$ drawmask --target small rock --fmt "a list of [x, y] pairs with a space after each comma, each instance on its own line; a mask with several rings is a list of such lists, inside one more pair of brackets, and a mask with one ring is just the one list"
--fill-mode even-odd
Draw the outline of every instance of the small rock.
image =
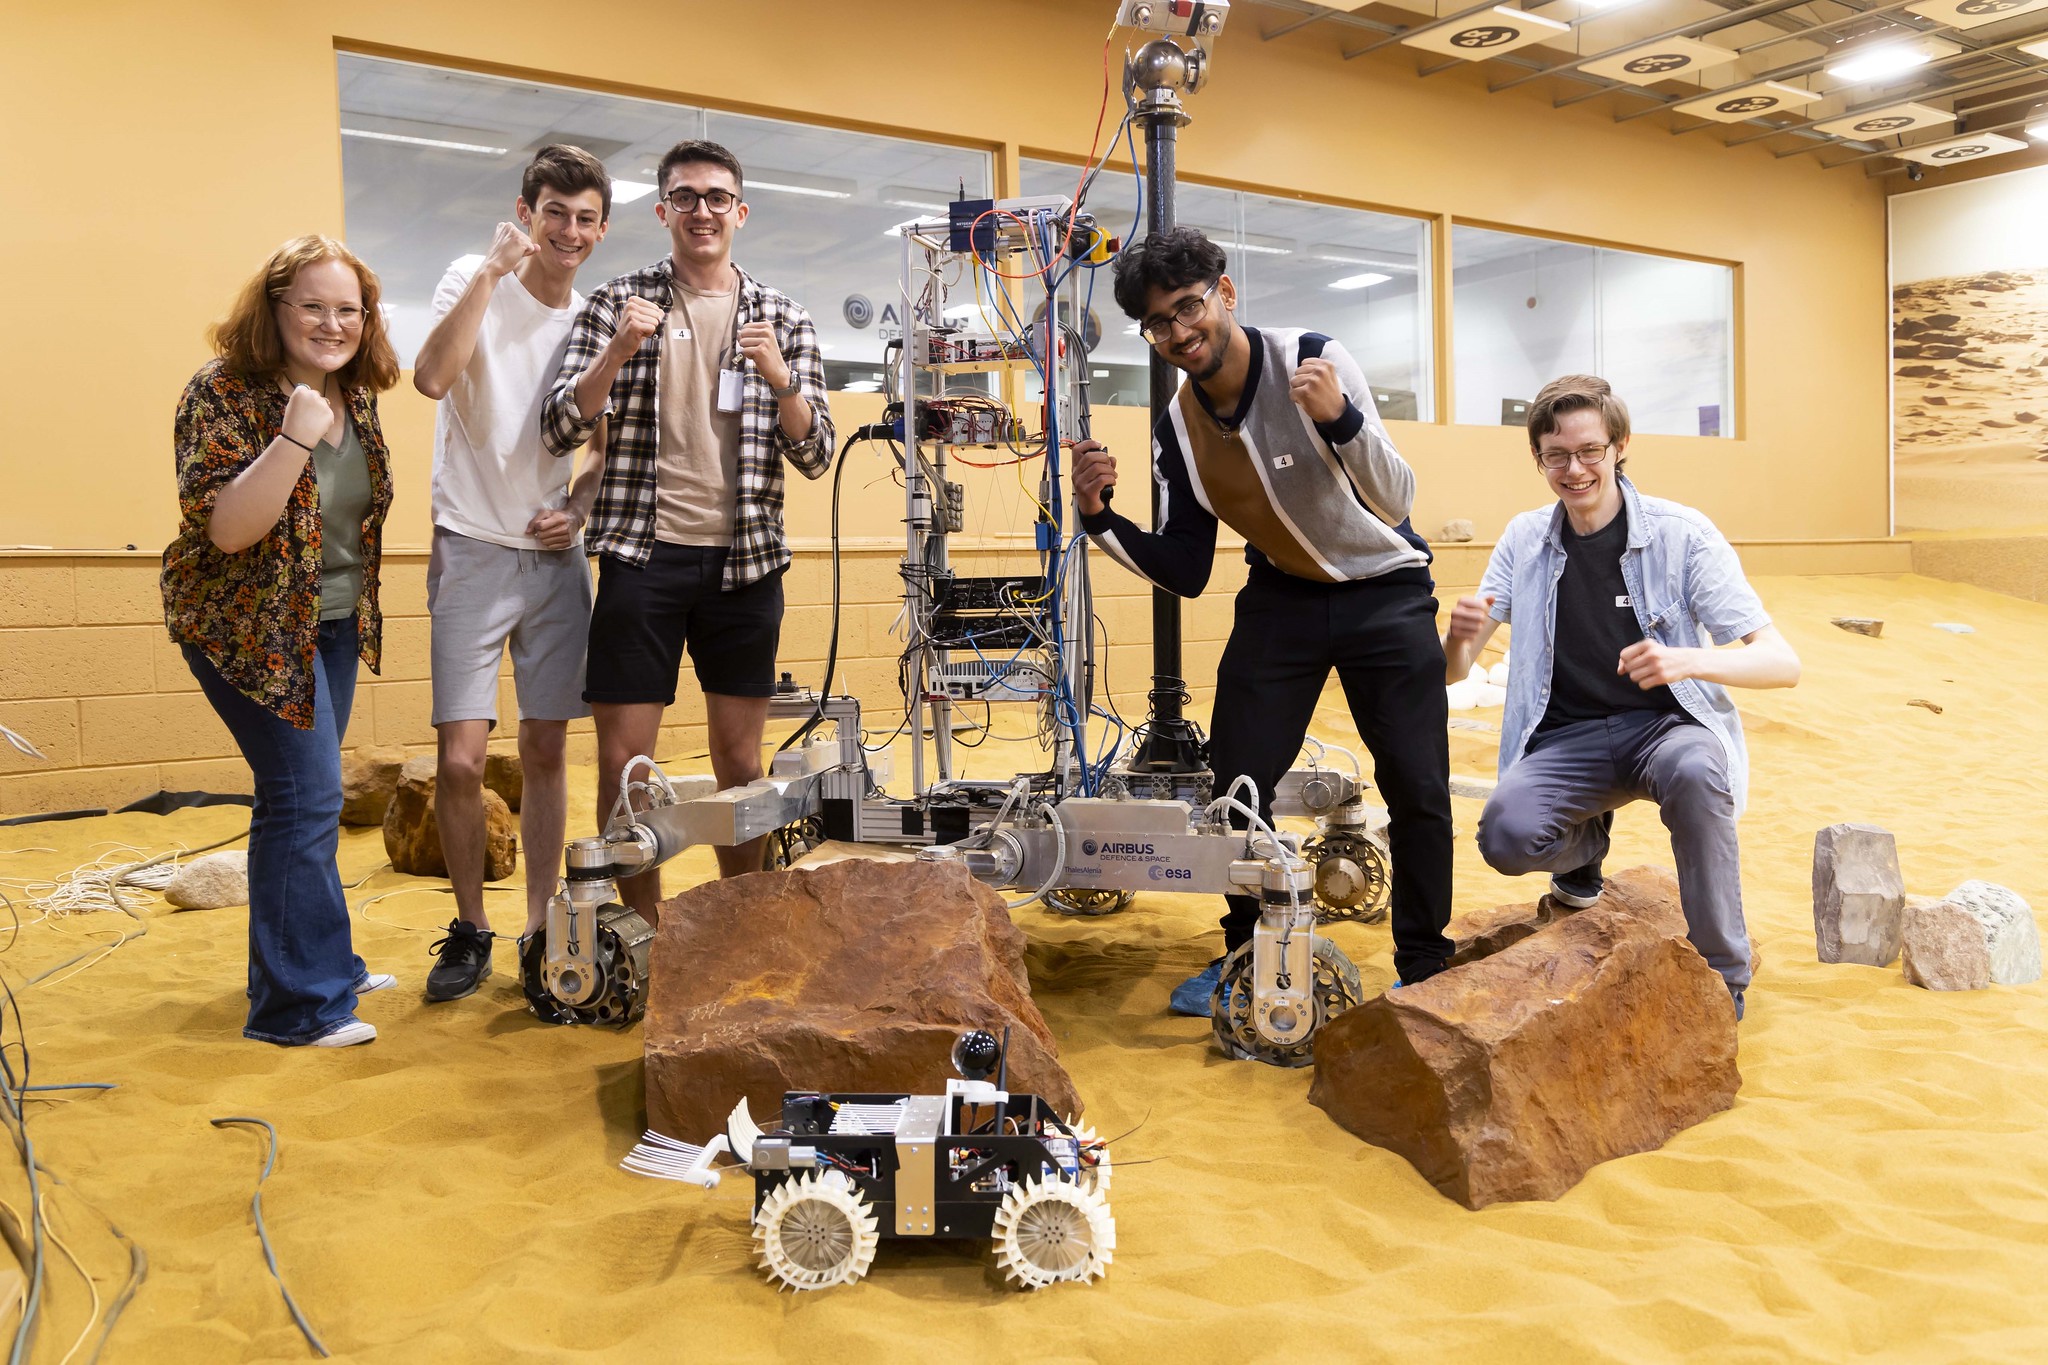
[[1927, 360], [1944, 360], [1955, 359], [1961, 356], [1964, 350], [1962, 346], [1950, 344], [1927, 344], [1922, 346], [1920, 353], [1921, 358]]
[[[430, 754], [408, 759], [404, 764], [383, 825], [384, 844], [393, 869], [403, 874], [441, 878], [448, 876], [434, 805], [436, 759]], [[511, 876], [517, 865], [517, 831], [509, 806], [496, 792], [487, 788], [481, 793], [486, 817], [485, 881], [499, 881]]]
[[1825, 828], [1816, 833], [1812, 869], [1813, 915], [1819, 961], [1826, 963], [1846, 962], [1881, 967], [1890, 965], [1900, 954], [1904, 893], [1894, 836], [1879, 827], [1845, 822]]
[[2016, 424], [1995, 419], [1983, 419], [1980, 423], [1980, 427], [1996, 429], [2007, 429], [2012, 427]]
[[341, 823], [352, 826], [376, 826], [382, 823], [397, 785], [399, 774], [407, 759], [406, 751], [399, 745], [362, 748], [344, 752], [341, 763], [344, 800]]
[[170, 904], [179, 909], [201, 910], [222, 908], [248, 904], [249, 894], [246, 851], [234, 850], [204, 855], [180, 867], [162, 892]]
[[523, 793], [523, 765], [516, 751], [487, 750], [483, 781], [486, 788], [497, 793], [515, 813], [520, 810]]
[[1474, 525], [1471, 520], [1459, 518], [1447, 521], [1442, 528], [1440, 539], [1447, 542], [1470, 542], [1474, 537]]
[[1476, 708], [1503, 706], [1506, 698], [1506, 688], [1488, 681], [1474, 684], [1474, 704]]
[[2014, 420], [2019, 423], [2026, 424], [2031, 424], [2040, 420], [2040, 415], [2031, 411], [2019, 411], [2014, 414]]
[[1915, 897], [1908, 905], [1905, 920], [1905, 975], [1914, 984], [1941, 990], [1981, 989], [1991, 984], [2020, 985], [2040, 980], [2042, 973], [2040, 940], [2033, 914], [2027, 902], [2009, 888], [1973, 879], [1962, 884], [1940, 901], [1930, 903]]
[[1974, 627], [1961, 623], [1933, 623], [1933, 628], [1955, 634], [1975, 634]]
[[[1946, 371], [1935, 364], [1915, 364], [1898, 366], [1894, 372], [1898, 377], [1909, 378], [1928, 378], [1945, 375]], [[1930, 399], [1926, 401], [1937, 401]]]
[[1508, 663], [1504, 660], [1489, 668], [1486, 675], [1486, 682], [1501, 689], [1506, 687], [1510, 671]]
[[1943, 329], [1954, 326], [1961, 321], [1961, 316], [1948, 313], [1939, 313], [1926, 316], [1920, 320], [1924, 329], [1934, 330]]
[[1937, 715], [1942, 714], [1943, 710], [1942, 706], [1932, 700], [1915, 698], [1908, 701], [1907, 705], [1923, 708]]
[[1949, 400], [1946, 396], [1928, 395], [1923, 400], [1928, 404], [1938, 406], [1946, 406]]
[[1477, 685], [1468, 679], [1447, 685], [1447, 706], [1450, 711], [1461, 711], [1473, 709], [1479, 704], [1477, 700]]
[[1846, 631], [1874, 638], [1881, 636], [1883, 620], [1876, 618], [1838, 617], [1832, 619], [1832, 624]]

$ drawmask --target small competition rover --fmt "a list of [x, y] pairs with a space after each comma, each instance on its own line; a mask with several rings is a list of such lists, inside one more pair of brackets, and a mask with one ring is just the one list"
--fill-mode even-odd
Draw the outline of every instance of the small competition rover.
[[754, 1179], [753, 1235], [762, 1269], [770, 1279], [793, 1290], [816, 1290], [858, 1280], [868, 1272], [881, 1238], [938, 1237], [994, 1240], [999, 1266], [1010, 1283], [1029, 1289], [1102, 1276], [1113, 1258], [1116, 1231], [1107, 1196], [1112, 1172], [1108, 1146], [1082, 1125], [1060, 1118], [1036, 1095], [1007, 1093], [1002, 1087], [1006, 1048], [991, 1033], [963, 1033], [951, 1052], [956, 1071], [942, 1095], [785, 1093], [779, 1124], [763, 1131], [742, 1098], [727, 1120], [727, 1130], [700, 1147], [649, 1132], [622, 1163], [628, 1171], [715, 1188], [722, 1173], [711, 1164], [722, 1153], [736, 1158]]

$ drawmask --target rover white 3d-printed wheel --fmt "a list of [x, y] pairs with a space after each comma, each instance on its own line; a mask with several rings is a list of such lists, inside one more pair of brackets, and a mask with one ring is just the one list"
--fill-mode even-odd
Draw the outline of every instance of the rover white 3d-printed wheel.
[[868, 1201], [839, 1172], [812, 1172], [779, 1185], [765, 1197], [754, 1219], [754, 1236], [762, 1268], [770, 1278], [796, 1291], [817, 1290], [855, 1281], [869, 1271], [879, 1240], [877, 1219]]
[[1100, 1194], [1068, 1181], [1035, 1177], [1012, 1188], [1005, 1196], [995, 1216], [994, 1234], [998, 1263], [1007, 1279], [1020, 1287], [1034, 1289], [1065, 1281], [1085, 1281], [1104, 1275], [1113, 1257], [1115, 1241], [1114, 1223], [1107, 1200]]

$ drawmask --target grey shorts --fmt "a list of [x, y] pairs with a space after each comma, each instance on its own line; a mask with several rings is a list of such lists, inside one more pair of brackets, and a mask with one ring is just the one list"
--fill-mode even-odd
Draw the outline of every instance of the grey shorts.
[[590, 575], [584, 550], [538, 551], [514, 549], [435, 528], [427, 580], [431, 632], [432, 724], [469, 720], [497, 721], [498, 679], [503, 651], [510, 646], [520, 719], [567, 721], [591, 714], [582, 697], [592, 597]]

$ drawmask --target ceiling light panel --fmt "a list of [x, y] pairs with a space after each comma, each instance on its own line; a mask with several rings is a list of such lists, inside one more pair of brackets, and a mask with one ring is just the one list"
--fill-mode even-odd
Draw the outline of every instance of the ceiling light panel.
[[1404, 45], [1464, 60], [1479, 61], [1530, 45], [1570, 34], [1572, 25], [1499, 4], [1488, 10], [1430, 28], [1400, 39]]
[[1902, 74], [1928, 64], [1932, 59], [1932, 53], [1920, 46], [1904, 43], [1886, 43], [1859, 47], [1846, 52], [1833, 60], [1825, 68], [1827, 74], [1845, 82], [1856, 83], [1875, 81]]
[[1673, 106], [1674, 111], [1707, 120], [1732, 123], [1804, 105], [1823, 98], [1813, 92], [1778, 82], [1765, 81], [1723, 90]]
[[1818, 132], [1842, 138], [1863, 139], [1897, 135], [1927, 127], [1951, 124], [1957, 119], [1954, 113], [1918, 103], [1903, 103], [1847, 116], [1817, 125]]
[[1695, 72], [1727, 64], [1735, 60], [1738, 54], [1730, 50], [1687, 38], [1669, 38], [1662, 41], [1647, 43], [1584, 65], [1578, 69], [1586, 74], [1643, 86], [1666, 80], [1689, 76]]
[[2021, 140], [1985, 132], [1899, 150], [1894, 154], [1903, 159], [1931, 166], [1945, 166], [2025, 149], [2028, 144]]
[[1944, 25], [1962, 29], [1968, 29], [2038, 11], [2048, 8], [2048, 0], [1914, 0], [1906, 9]]

